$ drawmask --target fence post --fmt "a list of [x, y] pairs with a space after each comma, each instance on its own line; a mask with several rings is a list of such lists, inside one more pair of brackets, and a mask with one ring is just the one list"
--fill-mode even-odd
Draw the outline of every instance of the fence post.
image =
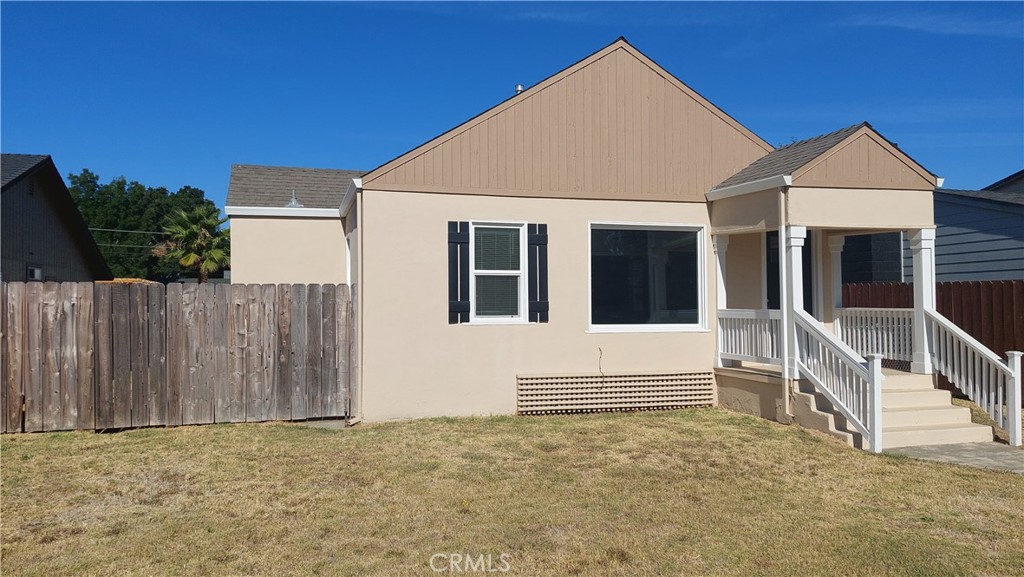
[[871, 408], [870, 429], [869, 427], [871, 451], [876, 454], [882, 452], [882, 385], [884, 377], [882, 373], [882, 364], [883, 354], [868, 354], [867, 358], [869, 371], [871, 376], [870, 384]]
[[1022, 386], [1021, 358], [1024, 353], [1017, 351], [1009, 351], [1007, 354], [1011, 377], [1007, 384], [1007, 407], [1008, 413], [1007, 426], [1010, 446], [1022, 446], [1022, 440], [1022, 400], [1021, 396]]

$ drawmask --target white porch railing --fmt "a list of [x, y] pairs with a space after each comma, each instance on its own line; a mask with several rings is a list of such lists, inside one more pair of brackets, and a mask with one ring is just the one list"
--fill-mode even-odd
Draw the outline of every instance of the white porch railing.
[[725, 359], [781, 365], [782, 360], [781, 351], [782, 327], [781, 311], [777, 310], [718, 309], [718, 325], [719, 357]]
[[1021, 352], [1014, 351], [1008, 352], [1008, 363], [936, 311], [926, 310], [925, 315], [932, 341], [932, 349], [935, 368], [982, 409], [1001, 427], [1008, 432], [1010, 445], [1021, 446], [1021, 386]]
[[883, 377], [881, 367], [881, 355], [871, 353], [869, 362], [863, 358], [849, 346], [837, 338], [805, 311], [798, 309], [795, 313], [797, 367], [802, 377], [811, 382], [819, 393], [825, 396], [870, 445], [870, 450], [877, 453], [882, 450], [881, 398]]
[[844, 308], [835, 310], [835, 331], [841, 339], [860, 355], [880, 354], [889, 359], [911, 362], [913, 354], [913, 309], [889, 308]]

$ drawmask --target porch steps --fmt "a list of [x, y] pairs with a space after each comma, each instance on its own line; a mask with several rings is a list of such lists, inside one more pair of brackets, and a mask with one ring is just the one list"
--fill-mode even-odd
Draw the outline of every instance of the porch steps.
[[[935, 389], [931, 376], [886, 370], [882, 391], [883, 449], [911, 446], [993, 441], [992, 427], [972, 423], [970, 409], [953, 405], [949, 391]], [[823, 431], [840, 438], [855, 447], [863, 448], [864, 440], [824, 396], [816, 392], [809, 382], [801, 380], [800, 391], [795, 396], [794, 410], [801, 425]]]

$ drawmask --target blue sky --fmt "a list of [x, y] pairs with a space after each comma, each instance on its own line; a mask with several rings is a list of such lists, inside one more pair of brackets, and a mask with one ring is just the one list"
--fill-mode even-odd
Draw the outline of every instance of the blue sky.
[[624, 35], [639, 49], [770, 143], [782, 144], [866, 120], [952, 187], [979, 188], [1024, 167], [1024, 3], [481, 3], [26, 3], [0, 2], [0, 143], [4, 152], [48, 153], [65, 175], [89, 167], [105, 181], [119, 175], [154, 186], [198, 186], [223, 207], [232, 162], [363, 170], [372, 168], [509, 97], [515, 84], [531, 85]]

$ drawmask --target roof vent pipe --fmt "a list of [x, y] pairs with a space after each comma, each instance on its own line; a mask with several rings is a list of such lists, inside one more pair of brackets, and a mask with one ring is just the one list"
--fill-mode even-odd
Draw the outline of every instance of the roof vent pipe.
[[515, 93], [518, 94], [522, 93], [524, 89], [522, 84], [516, 84], [515, 87]]
[[298, 202], [295, 193], [294, 188], [292, 191], [291, 199], [285, 206], [288, 208], [302, 208], [303, 204]]

